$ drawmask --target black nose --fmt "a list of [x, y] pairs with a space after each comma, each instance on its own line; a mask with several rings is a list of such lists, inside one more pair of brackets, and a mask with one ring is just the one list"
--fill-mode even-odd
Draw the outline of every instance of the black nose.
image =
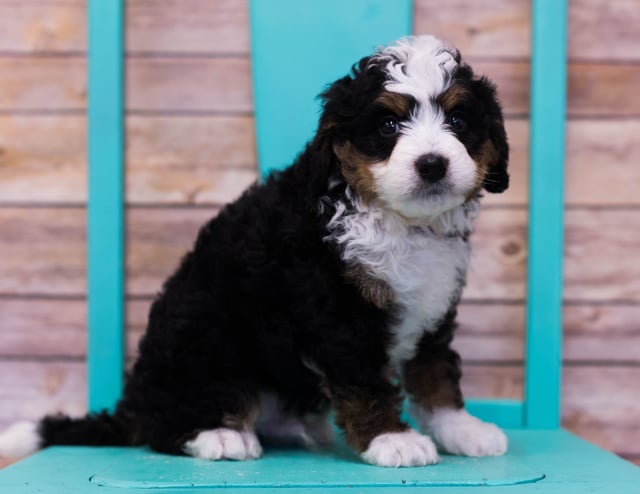
[[430, 153], [419, 157], [416, 163], [416, 167], [419, 174], [424, 180], [434, 183], [442, 179], [446, 175], [448, 164], [448, 159], [438, 154]]

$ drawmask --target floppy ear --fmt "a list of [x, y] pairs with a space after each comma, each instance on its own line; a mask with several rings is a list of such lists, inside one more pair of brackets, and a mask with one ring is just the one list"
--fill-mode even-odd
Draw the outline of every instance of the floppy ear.
[[494, 118], [490, 125], [489, 134], [489, 138], [495, 150], [495, 154], [483, 182], [484, 189], [492, 193], [500, 193], [506, 190], [509, 185], [509, 175], [507, 171], [509, 150], [506, 134], [501, 114], [499, 119]]
[[319, 124], [319, 131], [331, 130], [334, 137], [339, 137], [343, 126], [359, 116], [363, 108], [367, 106], [375, 94], [383, 84], [385, 76], [376, 63], [368, 56], [363, 58], [353, 66], [350, 74], [329, 85], [320, 95], [322, 103], [322, 112]]
[[483, 185], [484, 189], [492, 193], [500, 193], [507, 189], [509, 184], [509, 175], [507, 171], [509, 154], [509, 148], [505, 130], [502, 112], [496, 93], [495, 85], [485, 77], [472, 80], [472, 85], [474, 92], [481, 100], [485, 108], [487, 117], [488, 133], [489, 140], [493, 149], [489, 166]]

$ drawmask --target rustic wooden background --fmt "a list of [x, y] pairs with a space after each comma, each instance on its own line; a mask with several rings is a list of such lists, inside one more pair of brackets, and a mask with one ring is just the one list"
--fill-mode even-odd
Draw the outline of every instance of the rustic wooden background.
[[[85, 5], [83, 0], [0, 0], [0, 428], [21, 417], [34, 419], [54, 410], [80, 415], [85, 409], [85, 360], [86, 42]], [[570, 0], [570, 14], [565, 275], [563, 424], [583, 437], [630, 458], [640, 461], [640, 240], [640, 97], [640, 0]], [[144, 328], [146, 312], [154, 293], [190, 244], [199, 225], [256, 178], [247, 4], [241, 0], [128, 0], [127, 5], [127, 300], [130, 353]], [[471, 278], [462, 307], [458, 345], [465, 359], [464, 385], [468, 395], [519, 398], [522, 392], [522, 375], [526, 242], [529, 40], [530, 4], [524, 0], [415, 0], [415, 33], [434, 33], [457, 45], [470, 64], [499, 83], [512, 147], [512, 187], [506, 194], [487, 198], [476, 236]]]

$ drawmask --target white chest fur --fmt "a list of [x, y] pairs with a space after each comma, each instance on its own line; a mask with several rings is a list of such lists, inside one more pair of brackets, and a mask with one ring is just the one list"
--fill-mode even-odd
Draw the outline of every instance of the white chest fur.
[[461, 207], [445, 214], [428, 227], [409, 226], [402, 218], [381, 208], [366, 208], [356, 204], [354, 208], [339, 207], [328, 226], [331, 234], [328, 238], [342, 247], [342, 258], [347, 262], [356, 262], [366, 267], [372, 275], [384, 281], [393, 291], [394, 301], [400, 309], [398, 321], [392, 329], [394, 339], [388, 351], [392, 364], [397, 365], [411, 358], [415, 353], [417, 343], [424, 332], [433, 331], [456, 300], [464, 284], [469, 258], [469, 245], [458, 232], [470, 232], [477, 205]]

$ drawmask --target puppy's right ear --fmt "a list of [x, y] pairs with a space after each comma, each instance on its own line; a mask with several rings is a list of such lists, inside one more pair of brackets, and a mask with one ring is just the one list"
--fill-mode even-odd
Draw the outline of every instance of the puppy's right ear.
[[378, 91], [384, 82], [385, 76], [369, 55], [352, 66], [351, 73], [329, 85], [320, 95], [323, 110], [320, 119], [319, 131], [332, 129], [337, 132], [358, 116], [362, 110], [372, 99], [372, 95]]

